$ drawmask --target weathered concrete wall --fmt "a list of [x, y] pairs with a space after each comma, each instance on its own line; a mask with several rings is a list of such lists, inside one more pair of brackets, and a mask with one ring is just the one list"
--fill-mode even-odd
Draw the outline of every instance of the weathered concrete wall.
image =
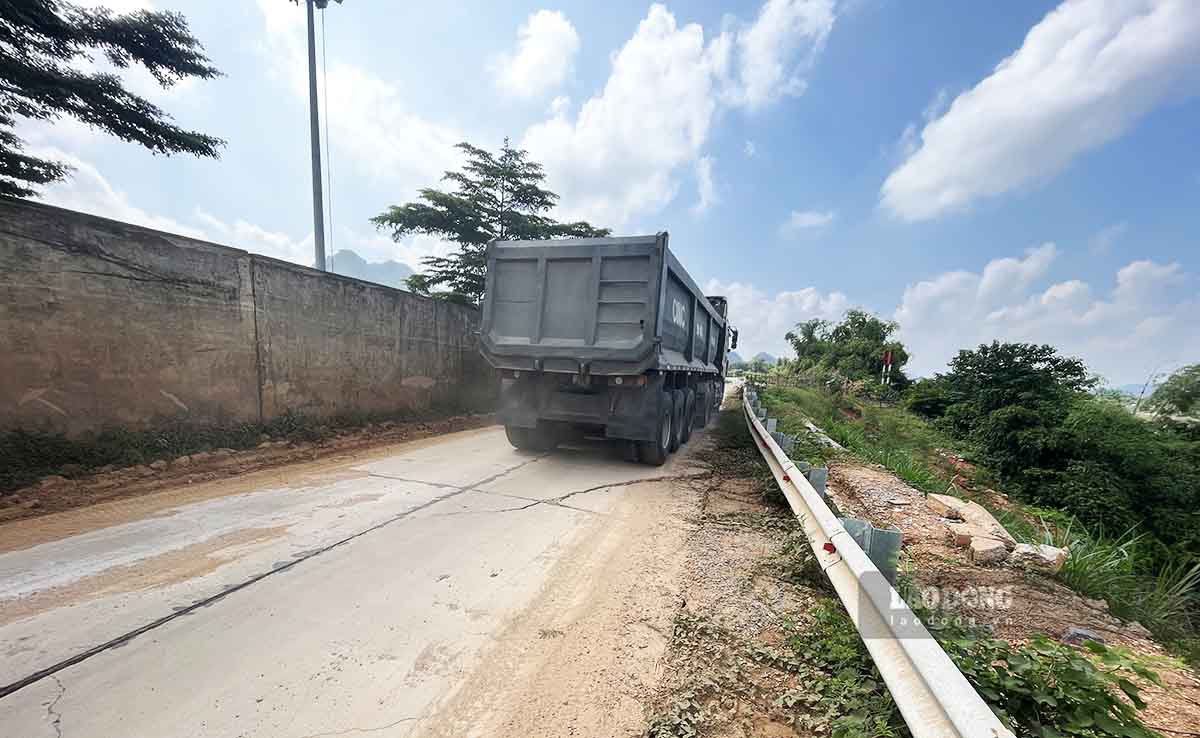
[[474, 343], [475, 310], [258, 256], [236, 249], [29, 202], [0, 199], [0, 431], [19, 428], [78, 434], [109, 426], [144, 428], [168, 418], [182, 417], [199, 422], [269, 419], [289, 410], [318, 415], [420, 409], [437, 402], [481, 401], [494, 385]]
[[303, 412], [336, 413], [354, 411], [384, 411], [400, 407], [420, 407], [435, 399], [451, 400], [457, 392], [472, 390], [471, 382], [487, 382], [473, 335], [478, 311], [349, 278], [333, 277], [294, 264], [255, 257], [253, 275], [263, 370], [262, 391], [264, 412], [269, 418], [290, 408]]

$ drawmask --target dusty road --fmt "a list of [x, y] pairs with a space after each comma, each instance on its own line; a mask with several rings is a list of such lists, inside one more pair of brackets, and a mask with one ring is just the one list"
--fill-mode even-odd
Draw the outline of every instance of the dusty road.
[[644, 719], [637, 696], [653, 687], [678, 605], [688, 519], [699, 498], [686, 479], [698, 470], [690, 458], [706, 442], [702, 433], [660, 469], [623, 462], [614, 447], [588, 443], [542, 456], [513, 451], [499, 428], [487, 428], [125, 500], [0, 526], [0, 691], [0, 736], [225, 736], [626, 735], [641, 732]]

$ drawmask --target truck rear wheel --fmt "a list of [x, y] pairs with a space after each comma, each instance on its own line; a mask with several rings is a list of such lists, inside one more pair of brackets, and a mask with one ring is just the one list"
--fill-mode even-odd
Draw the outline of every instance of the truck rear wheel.
[[696, 413], [696, 392], [691, 388], [687, 388], [684, 392], [685, 401], [684, 408], [684, 418], [681, 427], [681, 445], [686, 444], [690, 439], [695, 421]]
[[674, 413], [672, 420], [673, 427], [671, 437], [670, 448], [670, 452], [675, 452], [682, 445], [683, 433], [682, 429], [684, 416], [685, 404], [685, 397], [683, 392], [677, 389], [670, 392], [672, 399]]
[[518, 449], [539, 452], [551, 450], [556, 444], [544, 428], [526, 428], [517, 426], [505, 425], [506, 436], [511, 445]]
[[698, 405], [697, 409], [698, 415], [697, 419], [698, 427], [703, 429], [709, 425], [711, 416], [711, 399], [712, 395], [709, 392], [704, 395], [698, 397]]
[[655, 466], [663, 465], [671, 451], [670, 445], [675, 434], [674, 423], [675, 414], [672, 393], [665, 391], [660, 399], [657, 419], [655, 439], [638, 443], [638, 452], [641, 462]]

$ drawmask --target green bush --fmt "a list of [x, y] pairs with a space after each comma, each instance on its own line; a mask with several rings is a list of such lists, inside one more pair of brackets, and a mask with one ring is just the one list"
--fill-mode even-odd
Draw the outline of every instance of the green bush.
[[1060, 736], [1114, 736], [1151, 738], [1156, 735], [1137, 718], [1137, 711], [1145, 707], [1137, 678], [1161, 685], [1160, 678], [1128, 650], [1088, 641], [1085, 646], [1091, 657], [1039, 634], [1027, 644], [1013, 645], [999, 639], [962, 637], [948, 638], [942, 642], [954, 662], [1002, 720], [1020, 737], [1053, 738]]
[[935, 379], [921, 379], [914, 383], [905, 391], [903, 399], [904, 405], [910, 412], [931, 420], [943, 417], [953, 403], [953, 399], [943, 382]]

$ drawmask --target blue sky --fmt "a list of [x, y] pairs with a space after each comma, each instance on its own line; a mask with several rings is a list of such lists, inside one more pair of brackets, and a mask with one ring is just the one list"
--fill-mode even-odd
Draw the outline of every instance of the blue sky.
[[[426, 237], [393, 244], [366, 221], [389, 204], [406, 201], [458, 161], [451, 145], [460, 139], [495, 149], [506, 135], [547, 165], [549, 187], [563, 194], [561, 217], [584, 218], [622, 233], [670, 230], [672, 244], [699, 283], [729, 296], [745, 354], [786, 351], [783, 335], [794, 322], [861, 306], [899, 322], [917, 375], [939, 370], [957, 349], [995, 338], [1048, 342], [1081, 357], [1113, 383], [1136, 382], [1153, 369], [1200, 361], [1200, 145], [1200, 2], [1174, 0], [973, 3], [884, 0], [768, 0], [740, 3], [406, 3], [350, 0], [327, 10], [328, 96], [332, 185], [332, 244], [372, 259], [410, 262], [450, 247]], [[46, 189], [48, 201], [311, 264], [312, 230], [302, 8], [284, 0], [218, 4], [188, 0], [112, 0], [87, 4], [181, 10], [225, 77], [157, 91], [144, 73], [129, 73], [129, 82], [187, 125], [229, 139], [220, 161], [158, 157], [70, 122], [21, 127], [32, 148], [64, 157], [77, 167], [73, 180]]]

